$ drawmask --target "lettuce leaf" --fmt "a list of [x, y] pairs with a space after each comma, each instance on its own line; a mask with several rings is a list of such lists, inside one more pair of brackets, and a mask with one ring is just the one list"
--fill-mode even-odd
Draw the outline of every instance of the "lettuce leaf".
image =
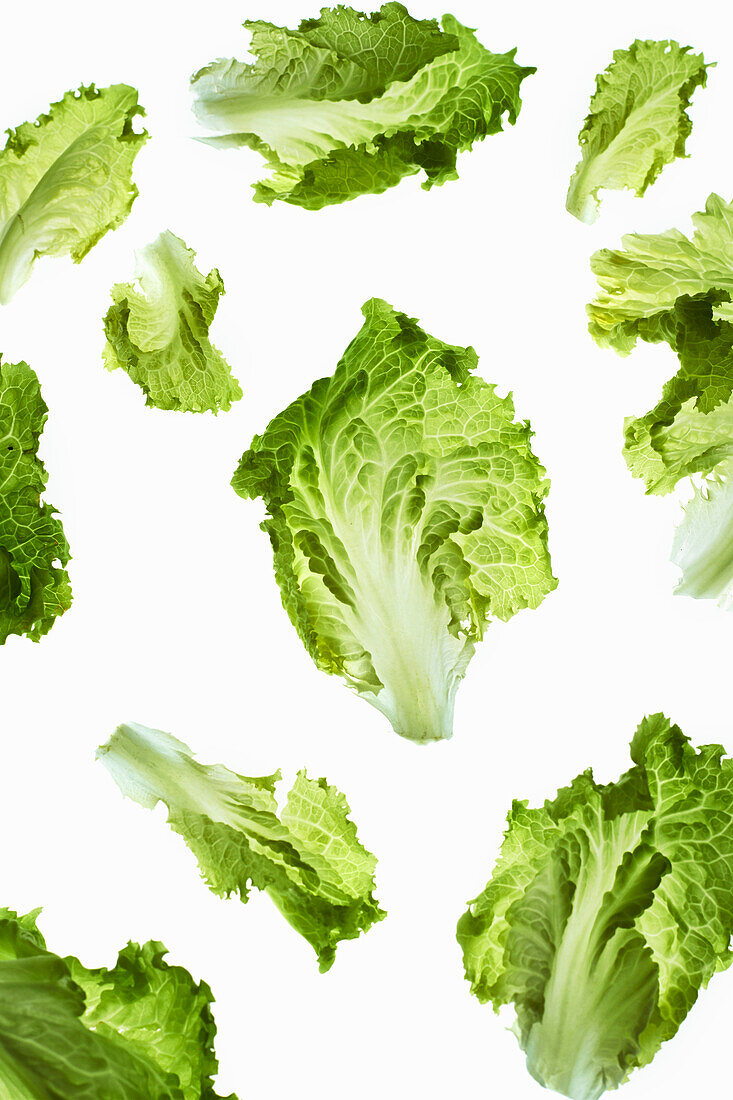
[[213, 269], [205, 278], [194, 265], [195, 253], [170, 231], [165, 231], [137, 254], [137, 284], [116, 284], [112, 290], [113, 303], [103, 321], [107, 340], [104, 352], [105, 364], [110, 371], [121, 367], [145, 393], [147, 404], [161, 409], [197, 412], [227, 410], [243, 394], [222, 354], [211, 344], [208, 335], [224, 285], [218, 270]]
[[6, 304], [29, 277], [35, 259], [41, 255], [57, 256], [70, 254], [75, 263], [80, 261], [105, 233], [124, 222], [138, 193], [131, 177], [133, 160], [148, 137], [147, 132], [135, 133], [133, 125], [136, 116], [144, 114], [135, 89], [123, 84], [97, 90], [93, 85], [68, 92], [43, 115], [12, 130], [0, 158], [0, 304]]
[[667, 343], [677, 354], [680, 369], [665, 385], [658, 404], [643, 416], [626, 418], [624, 429], [624, 455], [632, 474], [643, 479], [649, 493], [668, 494], [683, 479], [703, 475], [702, 483], [694, 482], [694, 494], [673, 544], [673, 559], [683, 570], [677, 593], [718, 600], [723, 607], [730, 607], [732, 542], [730, 524], [726, 522], [733, 437], [733, 205], [712, 193], [703, 212], [693, 215], [694, 233], [691, 238], [674, 229], [658, 235], [626, 235], [621, 250], [600, 250], [591, 261], [601, 289], [595, 301], [589, 306], [590, 332], [598, 344], [628, 355], [638, 340]]
[[359, 843], [345, 796], [322, 780], [312, 780], [300, 772], [283, 808], [279, 811], [273, 790], [281, 774], [247, 779], [219, 765], [201, 766], [184, 743], [161, 731], [132, 723], [121, 725], [97, 754], [123, 793], [149, 809], [161, 801], [168, 807], [170, 826], [181, 835], [194, 854], [212, 892], [224, 898], [237, 893], [245, 904], [252, 886], [267, 892], [286, 919], [315, 949], [322, 973], [332, 966], [339, 941], [356, 938], [385, 916], [373, 896], [376, 859]]
[[680, 729], [660, 714], [644, 719], [631, 743], [632, 768], [616, 783], [598, 785], [589, 770], [537, 810], [515, 801], [494, 875], [458, 923], [458, 937], [473, 994], [496, 1008], [513, 1002], [517, 1015], [514, 1030], [526, 1055], [529, 1072], [542, 1084], [576, 1100], [593, 1100], [625, 1081], [632, 1070], [651, 1061], [663, 1042], [673, 1037], [710, 977], [731, 964], [729, 945], [733, 927], [733, 763], [718, 744], [694, 750]]
[[[675, 532], [670, 559], [681, 569], [681, 577], [676, 588], [676, 593], [704, 599], [714, 599], [724, 610], [733, 610], [733, 463], [729, 460], [720, 464], [709, 477], [696, 486], [692, 498], [685, 506], [683, 517]], [[729, 431], [733, 439], [733, 417]]]
[[38, 456], [39, 441], [48, 413], [36, 375], [26, 363], [3, 363], [0, 358], [0, 531], [0, 645], [12, 634], [24, 635], [35, 641], [48, 632], [58, 616], [68, 610], [72, 599], [69, 579], [65, 567], [69, 559], [69, 547], [55, 509], [40, 499], [48, 481], [44, 465]]
[[451, 346], [422, 332], [417, 323], [376, 298], [364, 305], [365, 323], [330, 378], [323, 378], [274, 419], [243, 456], [231, 484], [242, 497], [264, 497], [268, 514], [263, 526], [273, 545], [275, 571], [285, 608], [312, 658], [322, 670], [342, 676], [346, 684], [383, 713], [398, 734], [422, 743], [451, 736], [456, 690], [489, 618], [509, 619], [521, 608], [536, 607], [557, 584], [551, 573], [543, 502], [548, 489], [545, 472], [530, 449], [530, 425], [515, 421], [511, 397], [499, 397], [492, 386], [472, 374], [478, 360], [473, 349]]
[[74, 956], [63, 959], [49, 951], [36, 924], [37, 912], [22, 916], [6, 909], [0, 911], [0, 1093], [15, 1100], [36, 1100], [40, 1097], [52, 1097], [56, 1100], [140, 1100], [141, 1096], [163, 1100], [220, 1100], [213, 1088], [213, 1076], [218, 1068], [213, 1046], [216, 1029], [210, 1009], [212, 994], [204, 982], [197, 985], [185, 969], [165, 963], [163, 945], [151, 941], [141, 947], [133, 943], [123, 949], [114, 968], [87, 969]]
[[584, 223], [596, 221], [600, 205], [597, 192], [602, 188], [619, 190], [629, 188], [641, 197], [667, 164], [685, 155], [685, 144], [693, 126], [686, 112], [697, 86], [705, 86], [708, 68], [702, 54], [691, 54], [689, 46], [681, 47], [674, 41], [635, 40], [628, 50], [614, 50], [612, 63], [596, 79], [596, 91], [591, 100], [590, 112], [579, 135], [582, 157], [572, 176], [566, 202], [567, 210]]
[[515, 51], [494, 55], [480, 45], [472, 32], [448, 14], [442, 19], [442, 31], [434, 21], [414, 20], [400, 3], [391, 2], [369, 17], [341, 4], [291, 30], [256, 20], [244, 24], [252, 33], [250, 51], [257, 59], [252, 65], [231, 59], [214, 61], [193, 76], [194, 111], [200, 123], [214, 133], [205, 140], [218, 147], [249, 147], [263, 154], [271, 176], [255, 185], [255, 200], [271, 204], [276, 198], [313, 210], [367, 193], [380, 193], [421, 169], [425, 174], [424, 189], [457, 178], [457, 155], [485, 136], [501, 131], [505, 116], [513, 125], [521, 108], [520, 83], [536, 69], [519, 67], [514, 60]]

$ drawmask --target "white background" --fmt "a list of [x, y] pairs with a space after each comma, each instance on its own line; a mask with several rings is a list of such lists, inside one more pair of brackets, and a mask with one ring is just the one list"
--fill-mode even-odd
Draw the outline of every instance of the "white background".
[[[507, 1023], [470, 996], [454, 935], [456, 919], [488, 879], [512, 797], [540, 802], [590, 764], [599, 780], [614, 780], [628, 765], [628, 743], [642, 715], [663, 708], [697, 744], [733, 740], [729, 687], [733, 620], [713, 604], [672, 596], [676, 570], [667, 561], [678, 502], [646, 497], [620, 457], [622, 417], [649, 409], [677, 362], [667, 348], [642, 346], [627, 360], [597, 349], [586, 333], [584, 307], [595, 289], [587, 258], [628, 230], [685, 229], [712, 189], [731, 196], [730, 105], [733, 100], [733, 23], [726, 4], [625, 0], [604, 4], [454, 0], [450, 9], [496, 52], [519, 46], [518, 61], [540, 70], [525, 82], [519, 123], [460, 157], [460, 181], [424, 193], [415, 177], [386, 193], [317, 212], [250, 201], [262, 162], [254, 152], [213, 150], [195, 141], [187, 77], [211, 58], [245, 54], [247, 16], [293, 25], [318, 7], [300, 0], [97, 3], [4, 4], [0, 22], [0, 126], [18, 125], [81, 82], [128, 82], [138, 87], [152, 137], [134, 165], [140, 196], [129, 219], [76, 267], [68, 260], [38, 261], [32, 278], [0, 315], [0, 349], [7, 360], [27, 359], [39, 376], [50, 413], [41, 448], [50, 476], [47, 498], [59, 508], [71, 547], [74, 605], [39, 645], [12, 637], [0, 654], [2, 741], [0, 757], [1, 905], [44, 908], [42, 927], [52, 948], [101, 966], [129, 939], [164, 939], [172, 959], [211, 983], [216, 997], [220, 1091], [270, 1100], [297, 1094], [322, 1099], [465, 1095], [540, 1100]], [[422, 748], [398, 739], [380, 715], [311, 664], [280, 604], [259, 502], [243, 502], [228, 485], [240, 454], [274, 414], [333, 366], [361, 323], [360, 305], [381, 295], [443, 340], [476, 346], [483, 376], [514, 392], [518, 413], [533, 423], [536, 450], [553, 480], [547, 511], [557, 588], [539, 610], [490, 627], [458, 692], [454, 740]], [[303, 764], [347, 793], [362, 841], [378, 855], [378, 897], [390, 916], [360, 940], [341, 944], [332, 972], [319, 976], [314, 955], [263, 895], [225, 902], [208, 893], [183, 842], [155, 814], [121, 798], [93, 751], [126, 718], [172, 731], [209, 761], [255, 776], [283, 767], [286, 783]], [[168, 226], [197, 250], [203, 271], [218, 265], [227, 287], [212, 332], [246, 391], [241, 403], [219, 418], [152, 411], [126, 374], [101, 367], [102, 325], [112, 283], [132, 275], [133, 251]], [[564, 211], [564, 197], [596, 73], [636, 37], [676, 38], [720, 62], [694, 100], [690, 158], [668, 166], [644, 200], [610, 194], [595, 227], [581, 226]], [[673, 1040], [623, 1089], [626, 1100], [722, 1095], [728, 1091], [733, 975], [717, 975]], [[440, 15], [432, 0], [410, 0], [414, 16]]]

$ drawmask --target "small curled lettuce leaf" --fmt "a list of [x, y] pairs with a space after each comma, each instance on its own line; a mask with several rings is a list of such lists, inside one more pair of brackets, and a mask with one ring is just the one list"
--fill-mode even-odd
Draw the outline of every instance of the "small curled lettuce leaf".
[[685, 155], [685, 144], [693, 126], [686, 112], [696, 87], [705, 86], [708, 67], [702, 54], [691, 54], [689, 46], [681, 47], [674, 41], [635, 40], [628, 50], [614, 50], [612, 63], [598, 76], [589, 114], [579, 135], [582, 157], [571, 179], [566, 204], [567, 210], [582, 222], [591, 223], [597, 219], [600, 205], [598, 194], [600, 189], [631, 189], [640, 197], [656, 179], [664, 166]]
[[458, 923], [458, 937], [473, 994], [496, 1008], [513, 1002], [517, 1014], [514, 1031], [527, 1057], [528, 1070], [541, 1084], [575, 1100], [595, 1100], [627, 1079], [632, 1070], [651, 1061], [663, 1042], [672, 1038], [712, 975], [731, 964], [729, 946], [733, 925], [733, 764], [717, 744], [695, 751], [679, 729], [659, 714], [643, 720], [630, 746], [634, 766], [616, 783], [598, 785], [588, 771], [537, 810], [515, 801], [494, 875]]
[[212, 1045], [216, 1029], [210, 1011], [211, 993], [205, 983], [197, 985], [184, 969], [164, 962], [165, 949], [160, 943], [130, 944], [121, 952], [115, 968], [87, 970], [75, 957], [61, 958], [48, 950], [36, 923], [37, 912], [22, 916], [4, 908], [0, 912], [0, 1093], [14, 1100], [31, 1100], [52, 1095], [57, 1100], [136, 1100], [144, 1096], [164, 1100], [219, 1100], [211, 1082], [218, 1068]]
[[66, 566], [69, 560], [69, 547], [55, 509], [41, 499], [48, 477], [43, 463], [38, 456], [39, 441], [48, 413], [36, 375], [26, 363], [11, 364], [0, 361], [0, 643], [5, 643], [11, 634], [24, 635], [36, 642], [50, 630], [56, 619], [70, 607], [72, 598]]
[[137, 254], [137, 284], [116, 284], [112, 290], [113, 303], [104, 320], [106, 340], [104, 360], [108, 370], [122, 368], [145, 393], [147, 404], [161, 409], [196, 412], [228, 410], [243, 394], [225, 359], [209, 340], [209, 332], [224, 285], [218, 270], [214, 269], [204, 277], [195, 266], [195, 253], [179, 238], [167, 230]]
[[283, 808], [279, 811], [273, 790], [280, 774], [250, 779], [219, 765], [200, 765], [187, 746], [169, 734], [134, 723], [120, 725], [108, 743], [99, 749], [98, 756], [124, 794], [149, 809], [161, 801], [168, 807], [170, 826], [180, 834], [193, 852], [210, 889], [223, 898], [236, 893], [246, 903], [251, 887], [266, 891], [288, 921], [316, 951], [321, 972], [331, 968], [339, 941], [356, 938], [385, 916], [373, 897], [376, 860], [359, 842], [345, 797], [323, 779], [313, 780], [300, 772]]
[[292, 31], [259, 21], [244, 24], [252, 33], [250, 51], [257, 60], [251, 65], [231, 59], [215, 61], [191, 77], [196, 118], [213, 134], [204, 140], [221, 147], [249, 147], [263, 154], [270, 175], [255, 185], [255, 200], [271, 204], [276, 198], [311, 210], [368, 193], [381, 193], [409, 175], [424, 171], [424, 189], [457, 178], [456, 157], [479, 139], [502, 130], [505, 117], [513, 125], [521, 108], [520, 83], [536, 70], [515, 64], [516, 49], [502, 55], [489, 52], [451, 15], [444, 16], [441, 29], [434, 21], [414, 20], [400, 3], [387, 3], [370, 17], [339, 4]]
[[398, 734], [422, 743], [451, 736], [455, 693], [489, 618], [507, 620], [522, 608], [536, 608], [557, 584], [551, 572], [543, 501], [549, 488], [544, 469], [531, 451], [529, 424], [516, 420], [512, 400], [472, 373], [478, 363], [474, 349], [452, 346], [425, 333], [414, 320], [374, 298], [363, 306], [365, 322], [331, 377], [323, 378], [277, 416], [244, 454], [231, 484], [242, 497], [262, 497], [268, 510], [263, 528], [270, 536], [283, 604], [311, 657], [323, 671], [340, 675], [347, 685], [386, 716]]
[[49, 112], [10, 131], [7, 143], [0, 155], [0, 304], [6, 304], [30, 275], [35, 258], [42, 255], [54, 256], [69, 255], [78, 263], [106, 232], [119, 226], [126, 218], [139, 191], [132, 181], [132, 162], [149, 135], [134, 130], [135, 116], [144, 114], [135, 89], [122, 84], [100, 89], [90, 86], [67, 92], [60, 101], [51, 105]]

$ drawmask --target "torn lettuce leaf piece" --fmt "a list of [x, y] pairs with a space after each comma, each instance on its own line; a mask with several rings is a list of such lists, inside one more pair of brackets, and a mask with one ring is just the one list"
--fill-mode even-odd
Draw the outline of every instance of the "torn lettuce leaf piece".
[[4, 362], [0, 358], [0, 644], [5, 643], [10, 635], [24, 635], [36, 642], [50, 630], [56, 619], [71, 606], [72, 596], [66, 566], [70, 557], [68, 544], [55, 509], [41, 498], [49, 478], [38, 454], [40, 437], [47, 418], [48, 409], [42, 397], [38, 380], [32, 369], [24, 362], [15, 364]]
[[383, 192], [404, 177], [424, 171], [424, 189], [457, 178], [456, 156], [486, 136], [502, 130], [505, 117], [513, 125], [521, 107], [520, 86], [523, 79], [537, 70], [516, 65], [515, 52], [492, 54], [450, 14], [443, 17], [441, 29], [435, 21], [413, 19], [402, 4], [390, 2], [369, 17], [343, 5], [322, 9], [320, 17], [304, 21], [296, 31], [261, 21], [247, 21], [255, 63], [247, 64], [232, 59], [214, 61], [193, 76], [194, 112], [199, 122], [212, 133], [205, 141], [220, 147], [250, 147], [263, 155], [270, 177], [254, 185], [255, 200], [271, 204], [276, 198], [311, 210], [352, 199], [362, 194]]
[[209, 333], [224, 286], [218, 270], [214, 269], [204, 277], [195, 265], [195, 252], [170, 231], [166, 231], [137, 253], [136, 283], [116, 284], [111, 291], [113, 302], [104, 320], [106, 343], [103, 356], [107, 370], [122, 368], [145, 393], [147, 405], [163, 409], [195, 412], [228, 410], [243, 394], [224, 357], [210, 342]]
[[161, 800], [168, 807], [170, 826], [181, 835], [195, 856], [209, 888], [221, 898], [237, 893], [246, 904], [251, 886], [267, 892], [283, 915], [316, 951], [321, 973], [331, 968], [339, 941], [357, 937], [386, 915], [373, 897], [376, 860], [359, 842], [345, 797], [323, 779], [312, 780], [301, 770], [283, 808], [279, 809], [273, 792], [281, 774], [249, 779], [218, 765], [200, 765], [186, 745], [169, 734], [134, 723], [122, 724], [97, 754], [124, 795], [151, 809]]
[[668, 164], [685, 155], [685, 144], [693, 126], [686, 112], [695, 89], [706, 84], [708, 65], [701, 54], [692, 54], [689, 46], [681, 47], [674, 41], [635, 40], [628, 50], [614, 50], [612, 63], [596, 78], [596, 90], [591, 100], [590, 112], [579, 135], [582, 157], [571, 179], [566, 202], [567, 211], [588, 225], [596, 220], [600, 206], [599, 189], [632, 189], [640, 198]]
[[690, 238], [675, 228], [659, 234], [628, 234], [623, 237], [621, 249], [603, 249], [592, 255], [591, 266], [601, 289], [588, 308], [590, 334], [601, 347], [611, 347], [622, 355], [628, 354], [639, 339], [655, 342], [665, 340], [673, 346], [678, 332], [676, 303], [688, 300], [708, 302], [711, 321], [730, 323], [733, 318], [731, 295], [733, 291], [733, 264], [730, 257], [733, 244], [733, 204], [712, 193], [707, 200], [704, 211], [692, 215], [694, 233]]
[[598, 344], [626, 356], [639, 340], [667, 343], [677, 354], [680, 370], [664, 385], [659, 403], [645, 415], [626, 418], [624, 426], [624, 456], [633, 475], [644, 479], [648, 493], [670, 493], [681, 480], [699, 475], [710, 480], [698, 486], [673, 545], [672, 558], [684, 572], [677, 593], [720, 600], [721, 606], [729, 607], [726, 561], [733, 553], [725, 518], [729, 460], [733, 457], [733, 206], [714, 194], [709, 197], [704, 211], [693, 215], [694, 233], [690, 239], [675, 229], [656, 235], [628, 235], [623, 238], [623, 249], [596, 252], [591, 263], [601, 291], [588, 308], [591, 334]]
[[244, 454], [231, 484], [242, 497], [262, 497], [268, 510], [263, 528], [270, 536], [283, 604], [311, 657], [324, 672], [340, 674], [346, 684], [385, 715], [397, 733], [421, 743], [451, 736], [455, 693], [490, 617], [507, 620], [522, 608], [536, 608], [556, 584], [551, 571], [543, 501], [549, 488], [544, 470], [530, 449], [530, 424], [515, 420], [513, 401], [472, 373], [478, 362], [473, 348], [454, 347], [426, 334], [417, 323], [377, 298], [364, 305], [365, 322], [330, 378], [321, 379], [276, 417]]
[[14, 1100], [31, 1100], [52, 1096], [57, 1100], [140, 1100], [141, 1096], [164, 1100], [220, 1100], [212, 1085], [218, 1066], [213, 1046], [216, 1029], [210, 1008], [213, 998], [205, 982], [196, 984], [185, 969], [164, 962], [165, 949], [161, 943], [127, 944], [113, 968], [88, 969], [74, 957], [62, 958], [49, 951], [36, 923], [37, 911], [24, 916], [0, 908], [0, 1094]]
[[132, 181], [132, 162], [149, 135], [133, 130], [136, 115], [145, 115], [134, 88], [121, 84], [97, 90], [94, 85], [67, 92], [60, 101], [51, 105], [48, 113], [11, 131], [0, 157], [0, 304], [6, 304], [30, 275], [36, 257], [69, 255], [78, 263], [106, 232], [119, 226], [126, 218], [139, 191]]
[[631, 744], [632, 768], [615, 783], [597, 784], [588, 770], [539, 809], [515, 800], [494, 875], [458, 923], [458, 937], [473, 994], [496, 1009], [513, 1002], [517, 1014], [514, 1031], [527, 1057], [528, 1070], [539, 1083], [575, 1100], [594, 1100], [625, 1081], [633, 1069], [650, 1063], [663, 1042], [673, 1037], [710, 977], [731, 965], [730, 941], [733, 930], [733, 763], [718, 744], [694, 750], [681, 730], [659, 713], [643, 720]]
[[685, 506], [683, 518], [676, 530], [670, 559], [680, 568], [681, 577], [676, 588], [677, 593], [700, 599], [713, 599], [725, 610], [733, 610], [733, 462], [729, 460], [720, 464], [709, 477], [696, 486], [693, 497]]

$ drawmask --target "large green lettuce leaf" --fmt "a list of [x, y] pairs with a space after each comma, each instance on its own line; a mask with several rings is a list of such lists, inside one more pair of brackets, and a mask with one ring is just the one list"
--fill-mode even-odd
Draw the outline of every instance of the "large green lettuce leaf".
[[273, 790], [280, 774], [252, 779], [242, 776], [219, 765], [199, 765], [188, 747], [171, 735], [136, 724], [123, 724], [97, 754], [124, 794], [150, 809], [161, 800], [168, 808], [170, 826], [182, 836], [195, 855], [209, 887], [221, 897], [237, 893], [246, 903], [251, 885], [267, 892], [291, 925], [315, 948], [322, 972], [331, 968], [339, 941], [358, 937], [384, 916], [373, 896], [376, 859], [359, 843], [344, 795], [323, 780], [312, 780], [300, 772], [283, 808], [279, 811]]
[[579, 136], [583, 156], [571, 179], [566, 203], [568, 211], [584, 222], [591, 223], [598, 217], [600, 189], [632, 189], [640, 197], [656, 179], [665, 165], [685, 155], [685, 143], [693, 126], [686, 112], [695, 89], [706, 84], [707, 68], [702, 54], [696, 55], [673, 41], [636, 40], [628, 49], [614, 51], [612, 64], [598, 77], [589, 112]]
[[48, 480], [45, 468], [38, 456], [39, 439], [48, 414], [36, 375], [26, 363], [11, 364], [0, 362], [0, 643], [4, 643], [11, 634], [23, 634], [35, 641], [49, 631], [54, 622], [71, 605], [71, 589], [65, 567], [69, 559], [69, 548], [55, 509], [40, 499]]
[[733, 763], [716, 744], [695, 751], [679, 729], [659, 714], [643, 720], [630, 746], [634, 767], [616, 783], [599, 786], [588, 771], [541, 808], [530, 810], [525, 802], [514, 802], [501, 852], [491, 880], [458, 923], [458, 936], [471, 989], [482, 1002], [491, 1001], [495, 1008], [513, 1002], [517, 1014], [515, 1030], [531, 1073], [540, 1083], [576, 1100], [595, 1100], [653, 1058], [662, 1043], [673, 1036], [713, 974], [731, 964], [729, 947], [733, 926]]
[[396, 732], [417, 742], [451, 736], [455, 693], [490, 616], [505, 620], [522, 608], [535, 608], [556, 584], [551, 572], [543, 503], [548, 487], [545, 472], [530, 449], [530, 425], [515, 421], [512, 401], [472, 373], [478, 361], [474, 349], [451, 346], [422, 332], [417, 323], [375, 298], [364, 305], [365, 323], [330, 378], [323, 378], [274, 419], [243, 456], [232, 485], [244, 497], [263, 496], [268, 513], [264, 528], [270, 536], [283, 603], [307, 650], [322, 670], [341, 675], [349, 686], [388, 717]]
[[196, 984], [185, 969], [165, 963], [165, 947], [152, 941], [141, 947], [130, 943], [120, 954], [115, 968], [88, 969], [74, 957], [63, 959], [49, 951], [36, 924], [37, 912], [20, 917], [8, 910], [0, 910], [0, 1096], [9, 1100], [178, 1100], [218, 1100], [212, 1082], [218, 1066], [212, 1046], [216, 1030], [210, 1008], [212, 993], [205, 983]]
[[448, 14], [442, 20], [442, 33], [436, 22], [414, 20], [400, 3], [389, 2], [370, 17], [340, 5], [290, 31], [259, 20], [244, 24], [253, 33], [250, 50], [257, 60], [251, 65], [231, 59], [213, 62], [192, 77], [195, 116], [214, 135], [205, 140], [216, 146], [249, 146], [264, 155], [271, 177], [255, 185], [255, 199], [270, 204], [278, 198], [313, 210], [363, 194], [382, 192], [408, 175], [424, 170], [424, 188], [457, 178], [456, 156], [477, 141], [502, 129], [505, 116], [514, 124], [521, 106], [520, 82], [535, 69], [517, 66], [514, 51], [494, 55], [480, 45], [472, 32]]
[[165, 231], [137, 254], [137, 284], [117, 284], [112, 289], [113, 303], [104, 320], [106, 343], [104, 358], [107, 369], [123, 368], [143, 391], [148, 405], [167, 410], [173, 409], [194, 412], [227, 410], [243, 394], [223, 356], [209, 341], [209, 332], [224, 285], [218, 270], [213, 269], [205, 278], [194, 265], [195, 253], [170, 231]]
[[144, 113], [137, 100], [137, 91], [125, 84], [97, 90], [93, 85], [68, 92], [34, 123], [28, 122], [11, 131], [4, 150], [0, 154], [0, 304], [8, 302], [29, 276], [35, 259], [41, 255], [69, 255], [78, 263], [107, 231], [118, 227], [127, 216], [138, 193], [131, 177], [133, 160], [147, 138], [147, 132], [136, 133], [133, 124], [136, 116]]
[[675, 540], [672, 557], [684, 570], [678, 592], [730, 604], [730, 564], [733, 553], [730, 525], [724, 521], [733, 443], [733, 207], [714, 194], [709, 197], [704, 211], [693, 215], [694, 235], [689, 238], [676, 230], [654, 235], [626, 235], [621, 250], [602, 250], [593, 256], [592, 267], [602, 289], [589, 308], [590, 332], [598, 344], [628, 355], [638, 339], [667, 343], [677, 354], [680, 370], [665, 384], [658, 404], [643, 416], [626, 418], [624, 453], [633, 475], [643, 478], [650, 493], [669, 493], [681, 479], [700, 474], [711, 478], [695, 486], [695, 495]]

